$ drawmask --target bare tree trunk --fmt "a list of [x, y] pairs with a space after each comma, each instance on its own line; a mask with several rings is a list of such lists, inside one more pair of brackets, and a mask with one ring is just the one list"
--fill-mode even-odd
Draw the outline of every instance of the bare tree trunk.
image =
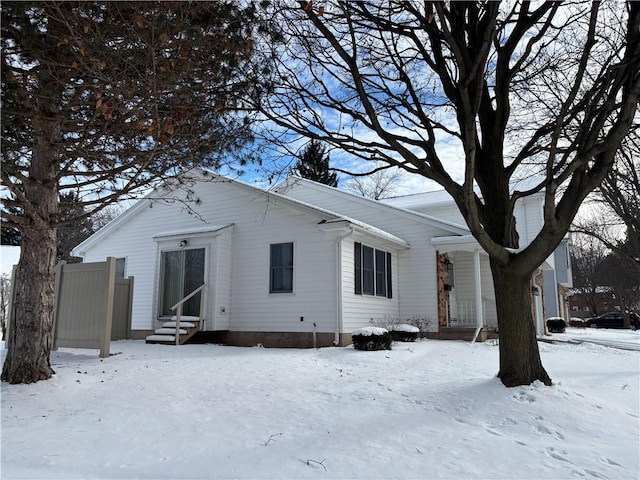
[[499, 377], [505, 386], [509, 387], [521, 385], [528, 385], [538, 380], [547, 385], [551, 385], [551, 380], [544, 368], [540, 358], [532, 309], [531, 288], [529, 275], [515, 274], [512, 266], [503, 266], [492, 260], [491, 265], [495, 291], [500, 341]]
[[55, 114], [55, 108], [44, 102], [40, 110], [46, 112], [35, 117], [33, 122], [35, 134], [29, 176], [24, 182], [24, 193], [30, 200], [25, 209], [27, 219], [22, 228], [21, 252], [15, 282], [15, 300], [7, 355], [2, 372], [1, 379], [10, 383], [31, 383], [50, 378], [53, 373], [49, 358], [52, 345], [52, 334], [55, 300], [55, 262], [57, 250], [57, 233], [54, 223], [58, 210], [58, 182], [57, 178], [59, 167], [57, 147], [59, 143], [60, 126]]

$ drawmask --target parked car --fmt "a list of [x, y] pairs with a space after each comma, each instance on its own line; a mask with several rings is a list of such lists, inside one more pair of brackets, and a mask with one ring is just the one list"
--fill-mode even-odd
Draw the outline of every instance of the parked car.
[[[596, 317], [590, 318], [586, 320], [586, 326], [590, 328], [624, 328], [624, 318], [622, 312], [609, 312]], [[640, 329], [640, 318], [638, 314], [634, 313], [630, 313], [630, 329], [635, 330]]]
[[550, 333], [564, 333], [567, 326], [565, 320], [561, 317], [549, 317], [546, 321], [547, 327]]

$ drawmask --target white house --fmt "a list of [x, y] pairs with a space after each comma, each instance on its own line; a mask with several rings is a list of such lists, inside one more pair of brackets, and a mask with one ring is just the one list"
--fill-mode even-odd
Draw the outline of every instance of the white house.
[[[172, 332], [162, 328], [175, 312], [170, 308], [203, 285], [202, 291], [183, 304], [182, 316], [204, 318], [200, 329], [221, 341], [234, 345], [301, 346], [350, 344], [350, 332], [374, 321], [420, 318], [429, 320], [429, 332], [436, 337], [461, 327], [481, 338], [496, 327], [495, 302], [488, 261], [457, 216], [415, 205], [403, 208], [401, 199], [386, 203], [370, 200], [306, 180], [292, 178], [270, 191], [205, 172], [185, 177], [185, 181], [149, 195], [73, 250], [86, 261], [102, 261], [108, 256], [117, 258], [118, 275], [135, 277], [131, 330], [135, 338], [157, 339]], [[537, 312], [542, 326], [542, 304]]]
[[[568, 290], [573, 286], [570, 256], [571, 241], [567, 236], [555, 250], [554, 254], [545, 261], [532, 281], [536, 293], [534, 301], [539, 334], [544, 333], [543, 318], [560, 316], [569, 321]], [[387, 204], [429, 214], [435, 217], [463, 223], [464, 219], [450, 196], [445, 191], [436, 191], [382, 200]], [[515, 214], [521, 244], [519, 248], [524, 249], [535, 237], [543, 226], [543, 211], [544, 191], [540, 193], [521, 199], [516, 203]], [[434, 243], [442, 245], [448, 242], [449, 246], [455, 248], [456, 239], [437, 239]], [[440, 248], [444, 252], [452, 252], [451, 248]], [[470, 244], [475, 244], [474, 239], [469, 239]]]

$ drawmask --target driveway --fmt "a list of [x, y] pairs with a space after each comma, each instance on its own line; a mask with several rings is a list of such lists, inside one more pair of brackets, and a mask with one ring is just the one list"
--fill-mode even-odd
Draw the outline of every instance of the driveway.
[[619, 329], [596, 329], [568, 327], [564, 333], [554, 333], [543, 336], [539, 336], [538, 339], [549, 343], [572, 343], [576, 344], [583, 343], [591, 343], [619, 349], [628, 350], [640, 351], [640, 331], [625, 330]]

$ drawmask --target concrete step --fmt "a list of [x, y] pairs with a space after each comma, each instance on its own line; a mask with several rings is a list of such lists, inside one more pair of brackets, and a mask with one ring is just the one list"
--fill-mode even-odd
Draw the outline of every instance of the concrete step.
[[157, 335], [153, 334], [155, 335], [150, 335], [146, 337], [145, 341], [147, 342], [145, 343], [156, 343], [175, 344], [175, 336], [171, 335]]
[[[153, 334], [160, 335], [175, 335], [175, 326], [172, 328], [160, 328], [155, 330]], [[178, 333], [181, 335], [184, 335], [188, 333], [187, 329], [180, 328]]]
[[[171, 344], [176, 345], [175, 328], [175, 322], [166, 322], [163, 327], [155, 330], [153, 335], [150, 335], [145, 338], [146, 343]], [[182, 345], [192, 337], [198, 330], [195, 325], [187, 327], [188, 324], [181, 322], [180, 327], [186, 327], [184, 328], [180, 328], [179, 333], [179, 344]], [[168, 326], [167, 324], [173, 324]]]
[[[195, 328], [197, 324], [190, 322], [181, 321], [180, 324], [180, 328], [184, 328], [186, 329], [191, 328]], [[176, 325], [176, 321], [169, 321], [171, 322], [167, 322], [163, 323], [162, 327], [165, 328], [171, 328], [175, 329]]]

